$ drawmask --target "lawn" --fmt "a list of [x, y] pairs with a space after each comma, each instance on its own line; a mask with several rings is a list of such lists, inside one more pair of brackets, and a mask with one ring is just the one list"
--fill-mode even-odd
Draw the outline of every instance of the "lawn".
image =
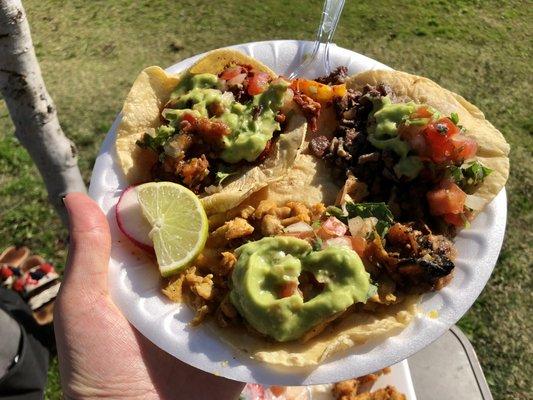
[[[474, 344], [495, 399], [531, 399], [532, 375], [531, 320], [529, 311], [532, 305], [530, 268], [533, 264], [531, 245], [533, 217], [530, 195], [533, 191], [531, 95], [531, 28], [533, 9], [530, 2], [475, 0], [452, 1], [438, 0], [408, 1], [377, 0], [373, 1], [347, 1], [335, 39], [338, 45], [363, 53], [395, 68], [428, 77], [461, 94], [480, 107], [511, 144], [511, 176], [507, 185], [509, 200], [508, 228], [503, 248], [493, 275], [481, 296], [459, 324]], [[234, 43], [283, 38], [311, 39], [320, 14], [321, 1], [299, 0], [226, 1], [222, 3], [207, 1], [122, 0], [104, 1], [24, 0], [46, 85], [56, 103], [64, 132], [77, 143], [80, 154], [80, 167], [87, 182], [99, 147], [134, 78], [143, 67], [154, 64], [165, 66], [197, 53]], [[42, 183], [28, 155], [16, 141], [5, 104], [0, 100], [0, 248], [12, 243], [26, 244], [61, 268], [65, 261], [66, 234], [48, 203]], [[56, 360], [51, 363], [47, 398], [61, 398]]]

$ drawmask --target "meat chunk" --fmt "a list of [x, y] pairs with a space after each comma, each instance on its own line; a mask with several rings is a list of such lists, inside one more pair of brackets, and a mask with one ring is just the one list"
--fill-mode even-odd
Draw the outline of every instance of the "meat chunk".
[[228, 221], [223, 225], [210, 234], [209, 240], [209, 244], [214, 247], [222, 247], [226, 245], [229, 241], [251, 235], [254, 231], [254, 227], [248, 223], [244, 218], [237, 217], [229, 221]]
[[389, 275], [398, 285], [406, 288], [435, 289], [442, 287], [447, 281], [455, 266], [453, 262], [456, 255], [453, 245], [449, 240], [440, 235], [434, 235], [424, 226], [425, 233], [415, 228], [413, 224], [403, 224], [397, 223], [390, 228], [386, 236], [386, 245], [384, 246], [380, 238], [376, 238], [369, 244], [367, 252], [370, 261], [385, 267]]
[[183, 183], [195, 191], [209, 174], [209, 163], [204, 154], [197, 158], [192, 158], [186, 161], [182, 162], [179, 174], [183, 179]]
[[340, 66], [337, 68], [328, 75], [317, 78], [316, 81], [324, 84], [331, 85], [336, 85], [345, 83], [348, 77], [347, 72], [348, 70], [346, 66]]
[[330, 144], [330, 140], [325, 136], [324, 137], [323, 135], [312, 138], [309, 144], [309, 146], [312, 152], [316, 157], [321, 158], [325, 155], [327, 149], [329, 148]]
[[309, 130], [312, 132], [316, 132], [318, 128], [318, 119], [320, 115], [321, 105], [308, 96], [300, 92], [296, 91], [293, 98], [294, 102], [299, 106], [307, 120], [309, 125]]
[[341, 400], [406, 400], [406, 396], [398, 391], [395, 387], [391, 386], [387, 386], [387, 387], [380, 389], [373, 392], [364, 393], [354, 396], [345, 398], [341, 398]]
[[261, 232], [263, 236], [274, 236], [279, 234], [283, 232], [284, 225], [281, 222], [277, 216], [269, 214], [267, 214], [262, 218], [261, 225]]
[[190, 272], [185, 275], [185, 279], [184, 283], [189, 286], [192, 292], [196, 294], [200, 297], [205, 300], [211, 300], [214, 294], [213, 289], [214, 284], [212, 279], [214, 275], [210, 274], [204, 276], [198, 275], [196, 269], [192, 269]]

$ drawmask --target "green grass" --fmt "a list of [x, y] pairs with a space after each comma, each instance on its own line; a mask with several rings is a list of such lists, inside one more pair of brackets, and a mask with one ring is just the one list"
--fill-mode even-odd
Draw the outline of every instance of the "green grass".
[[[460, 93], [480, 107], [511, 144], [511, 176], [508, 183], [509, 207], [507, 235], [496, 269], [482, 295], [459, 324], [473, 341], [495, 399], [531, 399], [532, 352], [530, 341], [531, 322], [528, 311], [532, 305], [530, 268], [533, 263], [531, 246], [532, 206], [529, 197], [533, 190], [531, 95], [531, 32], [529, 28], [533, 15], [531, 3], [526, 1], [425, 0], [416, 2], [376, 1], [347, 1], [336, 37], [338, 45], [363, 53], [395, 68], [430, 77], [450, 89]], [[80, 153], [80, 167], [87, 181], [99, 147], [134, 78], [143, 67], [154, 64], [166, 66], [196, 53], [234, 43], [281, 38], [311, 39], [321, 10], [321, 1], [294, 0], [290, 2], [278, 0], [213, 2], [209, 1], [136, 1], [130, 0], [96, 1], [25, 0], [25, 4], [31, 25], [36, 49], [48, 88], [57, 105], [64, 132], [77, 143]], [[13, 243], [25, 243], [61, 267], [64, 263], [66, 234], [47, 202], [42, 183], [27, 154], [16, 141], [5, 105], [0, 100], [0, 247]], [[57, 364], [53, 361], [49, 374], [48, 399], [60, 399]], [[177, 52], [170, 44], [180, 41], [184, 48]]]

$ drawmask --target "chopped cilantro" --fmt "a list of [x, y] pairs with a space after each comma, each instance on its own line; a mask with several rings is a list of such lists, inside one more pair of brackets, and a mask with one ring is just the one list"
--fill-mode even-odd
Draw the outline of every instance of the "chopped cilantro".
[[341, 208], [334, 206], [328, 206], [326, 210], [326, 214], [329, 216], [333, 216], [339, 219], [346, 219], [347, 216]]
[[346, 203], [346, 207], [350, 219], [357, 216], [364, 218], [374, 217], [378, 219], [376, 226], [376, 230], [379, 235], [383, 237], [387, 233], [388, 229], [394, 222], [394, 218], [392, 213], [386, 204], [382, 202], [376, 203]]
[[456, 125], [457, 125], [459, 121], [459, 117], [457, 113], [453, 112], [452, 112], [450, 116], [450, 120]]
[[467, 193], [471, 194], [484, 180], [493, 170], [484, 166], [478, 161], [473, 162], [465, 163], [459, 167], [453, 166], [448, 171], [450, 177]]
[[173, 135], [175, 131], [175, 127], [164, 125], [157, 128], [153, 136], [148, 133], [145, 133], [142, 139], [137, 141], [136, 144], [142, 148], [149, 149], [157, 153], [161, 153], [165, 144]]
[[312, 247], [314, 251], [318, 251], [322, 250], [323, 242], [321, 238], [317, 236], [316, 235], [314, 239], [312, 242]]
[[216, 173], [215, 177], [217, 185], [221, 185], [224, 180], [230, 176], [237, 174], [237, 172], [233, 172], [223, 171], [221, 170]]
[[346, 205], [347, 214], [345, 214], [341, 208], [333, 206], [327, 207], [327, 215], [334, 216], [346, 223], [348, 219], [360, 216], [358, 217], [365, 218], [374, 217], [378, 219], [378, 223], [376, 225], [376, 231], [380, 236], [384, 236], [388, 230], [388, 229], [394, 222], [394, 218], [391, 211], [386, 204], [382, 202], [378, 203], [359, 203], [347, 202]]

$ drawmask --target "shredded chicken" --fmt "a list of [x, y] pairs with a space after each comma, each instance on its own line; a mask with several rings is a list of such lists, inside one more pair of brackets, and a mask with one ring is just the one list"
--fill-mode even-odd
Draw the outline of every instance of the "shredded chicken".
[[185, 279], [184, 283], [189, 287], [192, 292], [196, 294], [200, 297], [205, 300], [211, 300], [214, 294], [213, 285], [213, 274], [209, 274], [203, 277], [197, 274], [196, 268], [194, 267], [189, 270], [189, 272], [185, 275]]
[[193, 326], [199, 325], [207, 316], [210, 312], [210, 310], [208, 306], [204, 304], [201, 307], [197, 309], [195, 317], [192, 319], [191, 324]]
[[375, 392], [362, 393], [356, 396], [352, 397], [345, 398], [341, 398], [341, 400], [406, 400], [406, 396], [402, 393], [398, 392], [396, 388], [392, 386], [387, 386], [387, 387], [373, 391]]
[[237, 217], [233, 219], [228, 221], [218, 228], [210, 235], [209, 240], [209, 244], [213, 247], [221, 247], [226, 244], [229, 240], [240, 238], [251, 235], [254, 231], [254, 227], [248, 223], [245, 219], [240, 217]]
[[267, 214], [262, 218], [261, 225], [261, 232], [263, 236], [272, 236], [277, 235], [283, 232], [284, 225], [275, 215]]
[[406, 396], [397, 391], [392, 385], [375, 391], [370, 391], [371, 387], [374, 383], [381, 375], [390, 373], [390, 368], [386, 368], [372, 374], [366, 375], [361, 377], [339, 382], [334, 384], [332, 390], [333, 397], [337, 400], [406, 400]]

